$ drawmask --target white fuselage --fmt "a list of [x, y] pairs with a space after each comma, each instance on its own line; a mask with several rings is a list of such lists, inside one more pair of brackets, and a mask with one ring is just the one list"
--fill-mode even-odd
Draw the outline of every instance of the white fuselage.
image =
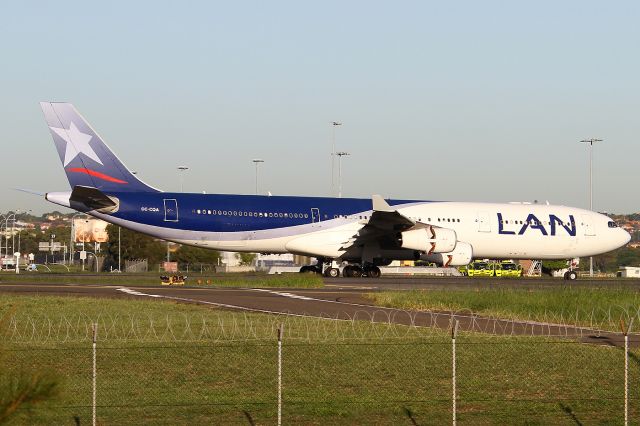
[[[418, 222], [454, 230], [458, 241], [472, 245], [474, 258], [545, 259], [564, 259], [601, 254], [623, 246], [630, 240], [629, 234], [619, 227], [607, 216], [586, 210], [555, 205], [448, 202], [426, 202], [397, 206], [397, 212]], [[288, 227], [245, 232], [212, 232], [176, 229], [133, 222], [95, 212], [91, 213], [105, 220], [161, 238], [185, 244], [219, 250], [272, 253], [288, 253], [335, 258], [341, 258], [347, 251], [347, 244], [366, 224], [371, 214], [371, 210], [348, 216]], [[207, 216], [203, 216], [201, 220], [212, 220]]]

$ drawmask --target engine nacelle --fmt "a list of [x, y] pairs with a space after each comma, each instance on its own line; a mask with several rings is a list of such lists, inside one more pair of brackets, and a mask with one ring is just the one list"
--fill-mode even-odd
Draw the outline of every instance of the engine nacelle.
[[441, 253], [425, 254], [420, 256], [420, 259], [430, 262], [434, 262], [440, 266], [450, 267], [448, 266], [463, 266], [469, 264], [473, 257], [473, 250], [470, 244], [463, 242], [457, 242], [456, 246], [454, 250], [446, 253]]
[[457, 238], [455, 231], [451, 229], [428, 226], [429, 227], [415, 229], [402, 232], [398, 234], [398, 243], [403, 248], [425, 252], [429, 254], [450, 252], [454, 250], [456, 246]]

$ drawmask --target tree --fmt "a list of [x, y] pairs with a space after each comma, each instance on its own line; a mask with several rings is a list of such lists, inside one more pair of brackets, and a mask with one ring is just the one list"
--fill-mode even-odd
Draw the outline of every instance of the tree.
[[190, 246], [182, 245], [173, 255], [173, 259], [180, 263], [188, 263], [192, 264], [194, 263], [217, 264], [221, 254], [218, 251]]
[[546, 261], [542, 261], [542, 268], [543, 272], [550, 274], [552, 274], [553, 271], [558, 270], [564, 269], [568, 267], [568, 261], [566, 260], [544, 260]]
[[[163, 260], [166, 252], [166, 246], [162, 243], [149, 236], [125, 228], [121, 228], [120, 240], [121, 254], [121, 260], [147, 259], [149, 263], [158, 263]], [[106, 228], [109, 240], [107, 252], [112, 262], [117, 263], [118, 255], [118, 226], [109, 224]]]
[[249, 253], [239, 252], [234, 256], [240, 261], [240, 265], [243, 266], [248, 266], [252, 265], [257, 255], [254, 253]]

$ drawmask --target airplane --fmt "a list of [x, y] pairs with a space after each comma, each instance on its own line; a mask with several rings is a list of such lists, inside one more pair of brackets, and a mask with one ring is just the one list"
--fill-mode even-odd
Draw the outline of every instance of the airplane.
[[[523, 203], [490, 203], [385, 199], [377, 194], [368, 199], [319, 197], [240, 195], [163, 192], [143, 182], [126, 167], [71, 103], [42, 102], [41, 107], [71, 187], [71, 191], [45, 193], [45, 200], [82, 212], [116, 225], [175, 243], [223, 251], [297, 254], [317, 258], [317, 264], [303, 266], [299, 272], [321, 273], [334, 278], [340, 275], [339, 263], [346, 264], [341, 275], [348, 277], [380, 277], [380, 268], [395, 260], [423, 260], [447, 267], [467, 265], [474, 258], [509, 259], [566, 259], [595, 255], [611, 251], [627, 244], [632, 237], [609, 217], [589, 210], [556, 205]], [[577, 274], [573, 270], [564, 275], [566, 279], [577, 279]]]

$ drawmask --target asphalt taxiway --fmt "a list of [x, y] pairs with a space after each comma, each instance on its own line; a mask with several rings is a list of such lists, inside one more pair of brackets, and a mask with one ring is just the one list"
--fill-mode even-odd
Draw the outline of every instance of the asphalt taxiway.
[[[551, 288], [568, 284], [558, 280], [477, 280], [466, 278], [440, 278], [434, 279], [416, 278], [346, 279], [326, 279], [324, 289], [281, 289], [156, 286], [133, 286], [94, 284], [58, 284], [38, 282], [0, 283], [0, 293], [40, 295], [73, 296], [161, 300], [203, 305], [223, 309], [274, 314], [317, 317], [333, 320], [357, 320], [449, 329], [453, 320], [459, 321], [459, 330], [501, 335], [527, 335], [571, 338], [582, 342], [620, 346], [624, 340], [621, 334], [568, 325], [485, 317], [465, 312], [409, 311], [372, 305], [366, 294], [382, 290], [468, 288]], [[611, 285], [623, 285], [640, 289], [640, 283], [633, 281], [605, 280], [571, 282], [571, 286], [588, 287], [601, 287]], [[640, 335], [632, 335], [630, 339], [632, 346], [640, 346]]]

